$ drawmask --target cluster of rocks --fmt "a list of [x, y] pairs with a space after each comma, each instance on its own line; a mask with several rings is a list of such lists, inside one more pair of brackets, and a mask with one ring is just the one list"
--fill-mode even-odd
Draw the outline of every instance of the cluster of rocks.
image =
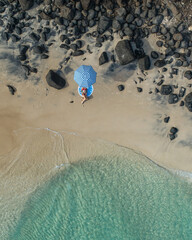
[[[65, 50], [68, 54], [64, 62], [67, 63], [71, 57], [79, 56], [87, 53], [92, 54], [91, 47], [84, 42], [81, 38], [83, 34], [94, 39], [95, 39], [95, 47], [101, 48], [105, 41], [113, 41], [114, 33], [118, 34], [121, 39], [115, 46], [115, 54], [110, 57], [107, 51], [102, 52], [99, 58], [99, 65], [107, 63], [111, 60], [114, 64], [118, 58], [118, 64], [123, 65], [136, 61], [142, 73], [151, 69], [152, 67], [161, 68], [162, 72], [167, 70], [167, 66], [175, 60], [175, 66], [170, 74], [170, 78], [178, 74], [178, 67], [188, 67], [192, 64], [189, 59], [191, 55], [192, 41], [192, 34], [188, 30], [188, 26], [181, 21], [182, 15], [174, 6], [163, 1], [141, 0], [132, 0], [128, 1], [120, 0], [79, 0], [75, 1], [71, 0], [0, 0], [1, 14], [0, 25], [3, 29], [1, 36], [4, 41], [11, 41], [18, 45], [19, 53], [17, 57], [27, 75], [38, 72], [38, 68], [30, 66], [29, 61], [30, 53], [46, 60], [49, 56], [49, 49], [54, 43], [49, 41], [54, 29], [61, 39], [60, 48]], [[178, 93], [174, 93], [175, 86], [163, 84], [164, 80], [163, 78], [156, 84], [162, 88], [154, 90], [162, 95], [168, 95], [168, 103], [174, 104], [184, 97], [186, 92], [186, 88], [181, 87]], [[143, 39], [155, 34], [157, 38], [156, 44], [158, 48], [165, 49], [163, 54], [159, 54], [158, 51], [151, 51], [151, 54], [145, 52]], [[54, 71], [50, 70], [47, 76], [47, 81], [49, 85], [58, 89], [62, 88], [66, 85], [61, 81]], [[185, 105], [192, 112], [192, 93], [189, 93], [180, 103], [181, 106]], [[22, 40], [24, 32], [31, 29], [28, 35], [33, 44], [23, 44]], [[192, 71], [187, 69], [183, 76], [190, 81], [192, 78]], [[32, 7], [36, 8], [37, 15], [30, 15], [28, 11]], [[178, 20], [173, 25], [165, 24], [175, 18]], [[49, 80], [54, 78], [57, 79], [54, 84]], [[138, 92], [142, 92], [142, 87], [137, 87]], [[124, 88], [123, 85], [118, 87], [121, 92]], [[38, 26], [36, 30], [31, 26], [35, 24]], [[5, 11], [8, 17], [4, 21]], [[94, 31], [90, 30], [95, 26]]]

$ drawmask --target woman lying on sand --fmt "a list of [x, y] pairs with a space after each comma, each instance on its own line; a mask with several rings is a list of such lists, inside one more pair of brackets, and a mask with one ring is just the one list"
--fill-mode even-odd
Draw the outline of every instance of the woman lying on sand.
[[82, 97], [83, 95], [81, 103], [82, 105], [87, 99], [88, 101], [87, 92], [87, 88], [82, 87], [81, 89]]

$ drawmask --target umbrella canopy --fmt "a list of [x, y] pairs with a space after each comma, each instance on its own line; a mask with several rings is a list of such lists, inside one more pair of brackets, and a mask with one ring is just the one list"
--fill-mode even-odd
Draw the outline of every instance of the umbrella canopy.
[[88, 88], [96, 82], [96, 76], [97, 74], [92, 67], [92, 66], [83, 65], [81, 66], [75, 71], [74, 75], [74, 79], [80, 87], [83, 87]]

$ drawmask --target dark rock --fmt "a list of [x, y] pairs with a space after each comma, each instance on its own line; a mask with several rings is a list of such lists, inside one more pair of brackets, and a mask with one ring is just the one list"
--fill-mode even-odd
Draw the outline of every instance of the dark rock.
[[159, 93], [160, 92], [158, 88], [155, 88], [155, 93]]
[[103, 34], [111, 25], [111, 21], [108, 17], [102, 16], [101, 16], [99, 20], [97, 30], [99, 33], [99, 34]]
[[151, 19], [155, 17], [156, 15], [156, 9], [150, 9], [152, 10], [148, 10], [148, 18]]
[[33, 49], [33, 53], [36, 54], [42, 54], [44, 52], [44, 48], [41, 46], [34, 46]]
[[47, 33], [43, 32], [42, 34], [41, 32], [41, 38], [43, 41], [47, 41], [48, 40]]
[[137, 27], [141, 27], [143, 24], [144, 23], [142, 19], [138, 18], [134, 20], [136, 21], [135, 22]]
[[139, 93], [143, 91], [143, 89], [139, 87], [137, 87], [137, 90]]
[[187, 95], [186, 96], [184, 100], [185, 102], [185, 105], [191, 113], [192, 111], [192, 92], [191, 92]]
[[17, 56], [18, 60], [23, 61], [25, 61], [27, 57], [26, 56], [25, 54], [21, 54], [23, 55], [19, 55], [18, 58]]
[[57, 7], [62, 7], [64, 5], [65, 1], [63, 0], [55, 0], [54, 2]]
[[171, 73], [175, 75], [178, 75], [178, 69], [176, 68], [172, 68], [172, 72]]
[[157, 84], [157, 86], [161, 86], [164, 82], [164, 80], [162, 78]]
[[164, 67], [162, 70], [162, 72], [166, 72], [167, 70], [168, 69]]
[[18, 35], [12, 34], [11, 38], [13, 42], [18, 42], [20, 39], [20, 37], [16, 36]]
[[80, 48], [84, 45], [83, 44], [82, 40], [77, 40], [76, 43], [77, 47]]
[[169, 115], [168, 117], [165, 117], [164, 120], [165, 123], [168, 123], [170, 119]]
[[65, 86], [66, 82], [65, 79], [64, 79], [57, 74], [57, 73], [52, 70], [50, 70], [46, 76], [46, 80], [49, 86], [50, 86], [57, 89], [61, 89]]
[[28, 10], [33, 6], [34, 2], [33, 0], [19, 0], [19, 2], [21, 6], [22, 10], [26, 11], [27, 10]]
[[24, 45], [20, 45], [19, 50], [21, 55], [24, 55], [27, 51], [29, 47], [29, 46]]
[[143, 57], [138, 60], [139, 67], [141, 71], [148, 70], [150, 69], [151, 64], [149, 56], [148, 57], [147, 55]]
[[120, 22], [115, 19], [114, 21], [113, 19], [112, 27], [116, 30], [120, 30], [121, 28], [122, 27]]
[[134, 15], [130, 13], [130, 14], [127, 15], [126, 20], [127, 23], [132, 23], [134, 19]]
[[94, 45], [97, 47], [102, 47], [102, 43], [98, 43], [98, 42]]
[[70, 47], [73, 51], [76, 51], [78, 48], [76, 44], [71, 44]]
[[51, 20], [51, 16], [50, 15], [45, 13], [46, 12], [41, 12], [39, 15], [41, 19], [47, 20]]
[[33, 32], [30, 34], [29, 35], [34, 41], [38, 42], [40, 40], [40, 36], [36, 34]]
[[184, 101], [181, 101], [180, 104], [180, 106], [184, 106]]
[[108, 56], [106, 52], [104, 52], [100, 55], [99, 60], [99, 65], [103, 65], [105, 63], [109, 62]]
[[23, 64], [22, 67], [26, 74], [29, 75], [30, 73], [30, 67], [27, 65]]
[[183, 65], [183, 61], [180, 59], [179, 59], [175, 62], [175, 66], [180, 67]]
[[49, 58], [49, 55], [45, 54], [42, 54], [41, 57], [41, 59], [45, 59]]
[[171, 141], [175, 139], [176, 137], [176, 135], [174, 134], [169, 134], [169, 137]]
[[60, 16], [68, 20], [72, 20], [74, 18], [75, 14], [75, 12], [73, 8], [69, 8], [65, 6], [64, 5], [61, 9]]
[[156, 59], [160, 56], [159, 55], [156, 51], [152, 51], [151, 53], [151, 57], [154, 59]]
[[145, 57], [145, 53], [143, 49], [136, 49], [135, 52], [135, 58], [138, 59]]
[[170, 133], [175, 134], [179, 131], [178, 130], [176, 127], [171, 127], [170, 132]]
[[79, 56], [84, 54], [84, 51], [80, 50], [75, 50], [77, 51], [73, 52], [73, 56]]
[[79, 30], [78, 26], [75, 26], [73, 29], [73, 33], [76, 37], [77, 36], [80, 34], [80, 28]]
[[135, 60], [137, 58], [134, 55], [132, 47], [129, 41], [127, 40], [123, 40], [118, 42], [115, 48], [115, 52], [116, 52], [118, 58], [121, 65], [125, 65]]
[[162, 35], [168, 34], [167, 33], [168, 31], [165, 27], [161, 27], [160, 31]]
[[159, 60], [155, 61], [154, 66], [159, 67], [160, 68], [165, 66], [166, 65], [166, 61], [163, 59], [161, 60]]
[[96, 23], [93, 19], [91, 20], [90, 20], [88, 24], [90, 28], [91, 27], [92, 27], [96, 25]]
[[33, 73], [37, 73], [38, 72], [37, 68], [31, 67], [30, 66], [30, 71]]
[[173, 87], [170, 85], [162, 85], [161, 88], [160, 93], [163, 95], [168, 95], [172, 93], [173, 91]]
[[125, 17], [127, 13], [126, 9], [123, 7], [119, 8], [117, 8], [116, 12], [118, 16], [122, 16]]
[[3, 40], [8, 41], [9, 39], [9, 34], [6, 32], [2, 32], [2, 34], [1, 35]]
[[189, 80], [191, 80], [192, 78], [192, 71], [189, 70], [184, 73], [184, 77], [188, 79]]
[[171, 93], [170, 94], [168, 100], [169, 105], [170, 104], [174, 104], [178, 102], [179, 100], [179, 98], [177, 94]]
[[54, 19], [56, 24], [61, 25], [65, 24], [64, 23], [64, 18], [62, 17], [57, 17]]
[[82, 6], [84, 10], [88, 10], [91, 2], [91, 0], [80, 0]]
[[61, 43], [60, 48], [65, 48], [63, 49], [69, 50], [71, 48], [66, 44], [62, 44]]
[[119, 86], [118, 84], [118, 89], [119, 91], [123, 91], [125, 87], [123, 86], [125, 85], [120, 84]]
[[184, 97], [186, 90], [186, 88], [182, 87], [181, 87], [179, 91], [179, 97]]
[[156, 42], [156, 44], [158, 47], [162, 47], [163, 46], [163, 42], [159, 40]]
[[156, 25], [160, 25], [162, 22], [164, 18], [164, 16], [163, 15], [159, 15], [157, 16], [152, 19], [152, 24]]
[[71, 42], [69, 38], [68, 38], [65, 40], [65, 44], [69, 45]]
[[131, 29], [127, 27], [127, 29], [126, 27], [123, 31], [126, 36], [132, 37], [133, 35], [133, 30], [131, 30]]
[[62, 35], [61, 34], [60, 39], [62, 42], [68, 38], [67, 35]]
[[14, 95], [17, 90], [14, 86], [11, 85], [7, 85], [8, 88], [11, 94]]
[[155, 33], [159, 32], [159, 26], [156, 25], [151, 28], [151, 33]]
[[88, 20], [92, 20], [96, 15], [96, 11], [95, 11], [92, 9], [91, 8], [88, 12], [87, 18]]
[[181, 33], [177, 33], [173, 34], [173, 39], [176, 41], [182, 41], [183, 39], [183, 37]]
[[18, 35], [22, 34], [22, 31], [20, 27], [15, 27], [15, 31]]

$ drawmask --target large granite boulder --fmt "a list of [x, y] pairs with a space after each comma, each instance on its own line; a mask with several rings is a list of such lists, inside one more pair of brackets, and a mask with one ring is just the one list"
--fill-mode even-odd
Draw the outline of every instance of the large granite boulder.
[[191, 113], [192, 111], [192, 92], [191, 92], [185, 97], [184, 102], [185, 100], [185, 105]]
[[123, 40], [118, 42], [115, 48], [115, 52], [116, 52], [118, 58], [121, 65], [125, 65], [135, 60], [136, 58], [133, 51], [132, 47], [129, 41], [127, 40]]
[[61, 89], [65, 86], [66, 82], [65, 79], [64, 79], [57, 74], [57, 73], [52, 70], [50, 70], [46, 76], [46, 80], [49, 86], [50, 86], [59, 90], [60, 89]]
[[97, 30], [99, 33], [99, 34], [103, 34], [111, 25], [111, 21], [108, 17], [104, 16], [101, 16], [98, 23]]
[[138, 62], [140, 70], [143, 70], [141, 71], [145, 70], [149, 70], [151, 65], [150, 59], [149, 56], [145, 55], [144, 57], [140, 58], [139, 58]]
[[26, 11], [27, 10], [28, 10], [33, 6], [34, 2], [34, 0], [19, 0], [19, 2], [21, 6], [22, 10]]

